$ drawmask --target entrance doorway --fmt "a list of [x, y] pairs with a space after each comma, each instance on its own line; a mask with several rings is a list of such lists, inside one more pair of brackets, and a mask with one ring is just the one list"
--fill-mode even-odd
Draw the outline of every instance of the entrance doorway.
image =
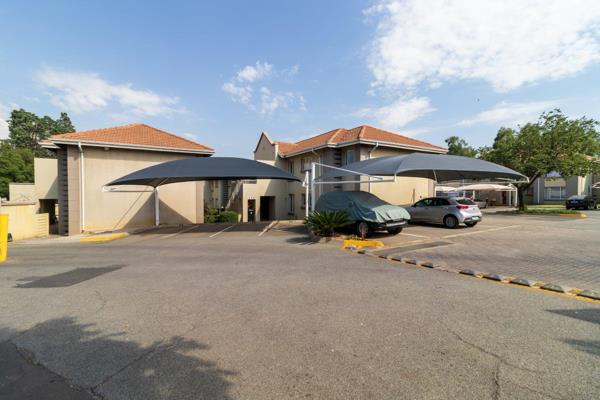
[[275, 196], [260, 196], [260, 221], [269, 221], [274, 219], [275, 215]]
[[249, 199], [247, 205], [247, 221], [252, 223], [255, 222], [256, 208], [256, 200], [254, 199]]

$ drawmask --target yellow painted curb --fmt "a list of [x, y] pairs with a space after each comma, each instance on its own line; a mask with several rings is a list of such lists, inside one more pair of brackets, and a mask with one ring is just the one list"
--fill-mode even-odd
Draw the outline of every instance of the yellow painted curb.
[[343, 246], [344, 248], [351, 247], [383, 247], [384, 245], [381, 241], [377, 240], [363, 240], [347, 239], [349, 240], [344, 240]]
[[84, 237], [80, 238], [80, 242], [106, 242], [125, 237], [129, 235], [128, 233], [124, 232], [119, 232], [121, 233], [117, 233], [105, 235], [101, 235]]
[[561, 213], [558, 215], [566, 217], [585, 218], [587, 218], [587, 215], [583, 213], [573, 214], [565, 213]]

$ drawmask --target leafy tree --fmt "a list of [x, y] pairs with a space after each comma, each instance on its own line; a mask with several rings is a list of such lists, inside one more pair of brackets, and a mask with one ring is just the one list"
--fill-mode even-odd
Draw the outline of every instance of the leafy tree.
[[4, 142], [0, 142], [0, 197], [7, 197], [9, 192], [8, 188], [8, 184], [12, 182], [33, 182], [33, 177], [34, 173], [33, 168], [33, 153], [30, 149], [22, 148], [14, 148], [11, 144]]
[[478, 155], [478, 151], [474, 148], [468, 145], [468, 144], [465, 140], [460, 138], [457, 136], [451, 136], [445, 140], [448, 148], [448, 154], [453, 155], [469, 157], [475, 157]]
[[55, 120], [48, 116], [40, 117], [33, 113], [22, 109], [12, 111], [8, 121], [9, 127], [9, 137], [8, 141], [16, 148], [23, 148], [30, 149], [37, 157], [50, 157], [53, 155], [41, 147], [38, 142], [45, 139], [51, 135], [76, 131], [70, 119], [66, 113], [61, 113], [59, 118]]
[[524, 198], [524, 193], [533, 183], [536, 179], [542, 177], [551, 172], [556, 171], [563, 177], [576, 176], [584, 176], [591, 172], [600, 173], [600, 163], [598, 157], [600, 153], [600, 134], [597, 130], [598, 122], [590, 118], [569, 119], [559, 109], [542, 114], [537, 123], [529, 123], [516, 130], [508, 128], [500, 128], [491, 148], [484, 148], [480, 150], [481, 158], [500, 164], [520, 172], [529, 178], [529, 182], [517, 184], [520, 209], [525, 209]]

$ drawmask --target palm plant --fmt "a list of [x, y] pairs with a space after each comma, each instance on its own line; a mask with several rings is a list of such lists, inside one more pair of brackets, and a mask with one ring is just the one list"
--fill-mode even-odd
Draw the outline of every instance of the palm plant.
[[332, 236], [337, 228], [338, 229], [353, 224], [349, 214], [345, 211], [312, 211], [305, 220], [305, 224], [316, 234], [322, 236]]

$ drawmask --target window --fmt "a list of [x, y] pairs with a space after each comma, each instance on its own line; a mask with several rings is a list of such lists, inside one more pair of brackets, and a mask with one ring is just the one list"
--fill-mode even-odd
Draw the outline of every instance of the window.
[[432, 206], [449, 206], [450, 204], [450, 203], [447, 199], [441, 198], [437, 198], [432, 200]]
[[307, 194], [303, 193], [301, 195], [301, 204], [300, 208], [303, 210], [307, 209], [306, 208], [306, 195]]
[[295, 212], [295, 196], [294, 194], [290, 194], [288, 195], [289, 205], [289, 212], [290, 214], [294, 214]]
[[565, 187], [558, 186], [556, 187], [546, 187], [544, 193], [544, 199], [547, 200], [564, 200], [566, 196], [566, 192]]
[[292, 174], [294, 174], [295, 164], [294, 166], [294, 162], [295, 161], [291, 160], [289, 162], [289, 172]]
[[355, 162], [355, 151], [353, 150], [347, 150], [346, 153], [345, 164], [347, 165], [351, 164]]
[[421, 200], [414, 205], [416, 207], [427, 207], [432, 205], [432, 200], [431, 198], [428, 198]]
[[475, 205], [477, 204], [470, 199], [466, 198], [455, 198], [457, 199], [453, 199], [459, 204], [466, 205]]
[[301, 159], [301, 172], [304, 172], [311, 169], [311, 166], [312, 160], [310, 157], [306, 157]]

